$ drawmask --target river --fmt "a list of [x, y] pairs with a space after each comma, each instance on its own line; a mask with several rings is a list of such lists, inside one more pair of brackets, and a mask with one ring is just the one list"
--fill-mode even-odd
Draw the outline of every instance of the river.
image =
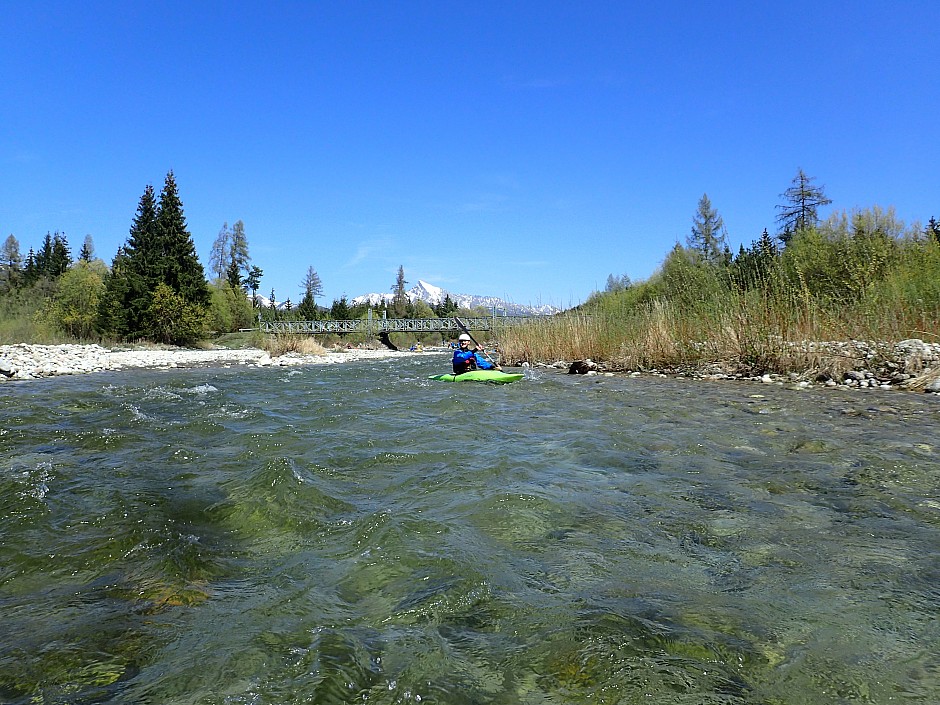
[[940, 702], [940, 404], [935, 396], [893, 392], [787, 388], [749, 383], [531, 373], [516, 384], [440, 383], [426, 379], [449, 365], [444, 356], [301, 368], [224, 368], [106, 373], [0, 386], [0, 703], [248, 705], [300, 703], [417, 703], [480, 704], [662, 703], [748, 705]]

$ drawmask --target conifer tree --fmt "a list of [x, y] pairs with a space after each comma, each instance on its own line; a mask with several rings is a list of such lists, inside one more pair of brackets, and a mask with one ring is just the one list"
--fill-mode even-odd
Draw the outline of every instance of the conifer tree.
[[237, 289], [244, 286], [250, 272], [249, 268], [250, 260], [247, 238], [243, 221], [239, 220], [233, 224], [229, 251], [229, 262], [226, 274], [232, 288]]
[[260, 281], [263, 274], [263, 270], [256, 266], [252, 266], [247, 276], [245, 284], [252, 293], [252, 306], [256, 306], [257, 292], [260, 287]]
[[931, 217], [925, 229], [925, 234], [933, 236], [936, 240], [939, 245], [940, 243], [940, 223], [933, 217]]
[[808, 229], [815, 228], [819, 220], [818, 211], [819, 207], [831, 204], [832, 200], [825, 196], [823, 186], [813, 186], [814, 179], [806, 175], [800, 167], [790, 186], [781, 196], [787, 202], [776, 207], [781, 211], [776, 218], [780, 228], [779, 239], [785, 243], [798, 233]]
[[298, 312], [304, 320], [315, 320], [318, 316], [318, 312], [315, 299], [323, 295], [323, 289], [322, 282], [315, 269], [311, 265], [308, 269], [306, 276], [302, 285], [302, 289], [304, 293], [300, 304], [298, 307]]
[[716, 265], [723, 261], [723, 252], [727, 249], [726, 232], [723, 220], [716, 209], [712, 205], [706, 193], [699, 200], [696, 213], [693, 217], [693, 224], [690, 236], [686, 239], [689, 248], [697, 252], [701, 260], [709, 264]]
[[64, 233], [56, 232], [53, 238], [52, 251], [51, 256], [47, 265], [47, 275], [53, 278], [57, 278], [63, 275], [69, 268], [72, 262], [70, 249]]
[[100, 333], [121, 339], [144, 337], [150, 327], [148, 320], [152, 302], [152, 293], [161, 280], [160, 267], [160, 253], [156, 229], [157, 205], [153, 188], [149, 183], [139, 201], [126, 244], [118, 250], [112, 263], [111, 270], [105, 281], [105, 292], [99, 303], [97, 325]]
[[[187, 230], [174, 176], [171, 170], [167, 175], [159, 203], [155, 200], [153, 187], [148, 185], [139, 203], [126, 245], [116, 256], [105, 284], [105, 293], [99, 305], [98, 326], [103, 333], [125, 338], [135, 338], [150, 335], [163, 339], [168, 335], [178, 335], [179, 339], [171, 342], [190, 342], [196, 325], [193, 321], [208, 310], [211, 295], [190, 234]], [[164, 316], [180, 310], [186, 311], [186, 325], [177, 325], [170, 321], [156, 320], [153, 316]], [[165, 285], [180, 302], [163, 292], [158, 303], [154, 297], [160, 285]]]
[[346, 294], [343, 294], [341, 298], [337, 300], [334, 300], [330, 311], [330, 318], [337, 320], [350, 320], [350, 310]]
[[0, 259], [0, 270], [2, 270], [2, 278], [0, 281], [5, 291], [16, 287], [21, 277], [22, 259], [19, 242], [11, 233], [4, 242]]
[[36, 281], [39, 275], [36, 254], [32, 248], [30, 248], [25, 261], [23, 271], [23, 281], [28, 285]]
[[395, 318], [404, 318], [407, 314], [409, 301], [405, 289], [406, 283], [403, 266], [399, 266], [395, 284], [393, 286], [392, 313]]
[[212, 246], [210, 257], [210, 264], [211, 270], [217, 280], [223, 279], [226, 273], [229, 254], [231, 247], [231, 232], [226, 221], [225, 221]]
[[119, 247], [109, 272], [104, 279], [104, 291], [98, 303], [95, 327], [101, 334], [119, 339], [126, 339], [132, 337], [132, 327], [139, 330], [140, 326], [131, 326], [133, 318], [128, 308], [129, 303], [135, 299], [131, 294], [131, 281], [140, 281], [131, 277], [130, 260], [124, 247]]
[[85, 238], [79, 256], [79, 260], [89, 263], [91, 262], [94, 256], [94, 248], [92, 236], [89, 233]]
[[156, 231], [158, 247], [163, 259], [160, 265], [161, 281], [167, 285], [187, 302], [206, 309], [210, 303], [211, 297], [202, 265], [198, 258], [193, 240], [188, 230], [173, 171], [167, 174], [161, 195], [156, 221]]
[[46, 275], [48, 272], [49, 264], [52, 259], [52, 236], [50, 232], [47, 232], [38, 251], [35, 253], [35, 268], [38, 275]]

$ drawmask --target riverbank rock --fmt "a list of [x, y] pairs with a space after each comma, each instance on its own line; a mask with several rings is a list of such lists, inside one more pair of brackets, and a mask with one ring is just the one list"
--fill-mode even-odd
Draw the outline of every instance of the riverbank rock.
[[598, 371], [598, 365], [589, 358], [587, 359], [572, 362], [568, 370], [568, 374], [588, 374], [592, 372], [595, 373]]

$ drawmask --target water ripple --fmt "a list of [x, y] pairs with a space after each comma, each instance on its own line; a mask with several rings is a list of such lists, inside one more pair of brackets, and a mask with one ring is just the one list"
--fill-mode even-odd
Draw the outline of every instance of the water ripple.
[[940, 664], [928, 644], [938, 642], [940, 509], [935, 437], [940, 436], [940, 408], [925, 396], [780, 389], [738, 384], [533, 373], [514, 385], [440, 384], [427, 380], [447, 359], [422, 358], [296, 369], [131, 371], [1, 387], [0, 413], [0, 702], [271, 704], [288, 702], [515, 703], [657, 702], [737, 705], [932, 702], [940, 700]]

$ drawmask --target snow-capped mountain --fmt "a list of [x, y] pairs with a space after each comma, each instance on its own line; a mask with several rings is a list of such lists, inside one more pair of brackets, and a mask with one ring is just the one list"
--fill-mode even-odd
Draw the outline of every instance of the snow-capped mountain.
[[[481, 308], [491, 311], [495, 308], [500, 315], [549, 315], [560, 312], [559, 308], [547, 305], [535, 306], [524, 305], [507, 302], [497, 297], [463, 294], [454, 294], [422, 280], [405, 293], [411, 302], [420, 300], [432, 306], [442, 303], [448, 295], [453, 302], [459, 307], [468, 309]], [[355, 305], [364, 304], [377, 305], [383, 301], [390, 302], [395, 295], [391, 293], [371, 293], [353, 298], [351, 304]]]
[[[259, 294], [254, 297], [257, 308], [270, 308], [272, 302], [268, 298]], [[281, 301], [276, 303], [275, 308], [278, 310], [284, 310], [286, 307], [286, 301]], [[253, 297], [249, 294], [249, 301]], [[296, 307], [296, 301], [292, 304]]]

